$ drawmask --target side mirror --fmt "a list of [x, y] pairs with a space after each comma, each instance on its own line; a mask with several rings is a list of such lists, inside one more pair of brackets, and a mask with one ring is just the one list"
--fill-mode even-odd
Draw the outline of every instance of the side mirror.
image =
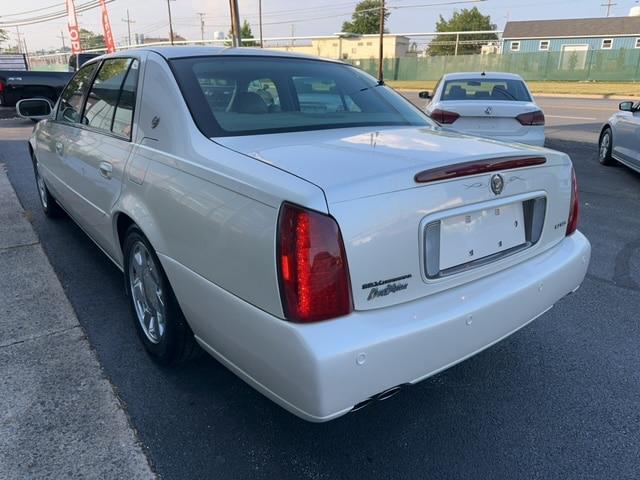
[[24, 99], [17, 102], [16, 107], [16, 111], [19, 117], [36, 121], [41, 120], [50, 116], [53, 109], [53, 106], [50, 100], [43, 98], [35, 98], [33, 99]]
[[634, 103], [631, 101], [624, 101], [626, 102], [621, 102], [619, 105], [619, 109], [620, 111], [633, 112], [634, 110]]
[[420, 91], [418, 95], [420, 99], [430, 99], [432, 98], [430, 92], [426, 91]]

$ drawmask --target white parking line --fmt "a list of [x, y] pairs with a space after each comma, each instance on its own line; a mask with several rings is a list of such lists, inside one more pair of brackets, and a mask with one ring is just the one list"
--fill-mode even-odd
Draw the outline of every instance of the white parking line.
[[568, 116], [548, 115], [544, 115], [548, 118], [568, 119], [573, 120], [578, 120], [593, 121], [597, 120], [596, 118], [592, 117], [582, 117]]

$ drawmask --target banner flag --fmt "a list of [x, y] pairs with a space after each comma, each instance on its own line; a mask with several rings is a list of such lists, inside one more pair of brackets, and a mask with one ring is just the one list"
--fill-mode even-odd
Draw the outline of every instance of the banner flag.
[[116, 51], [115, 44], [112, 34], [111, 26], [106, 5], [105, 0], [100, 0], [102, 24], [103, 28], [104, 36], [104, 40], [107, 52], [108, 53], [112, 53]]
[[66, 0], [66, 6], [68, 18], [68, 28], [71, 42], [71, 46], [72, 54], [77, 54], [81, 52], [81, 46], [79, 30], [76, 13], [75, 7], [74, 0]]

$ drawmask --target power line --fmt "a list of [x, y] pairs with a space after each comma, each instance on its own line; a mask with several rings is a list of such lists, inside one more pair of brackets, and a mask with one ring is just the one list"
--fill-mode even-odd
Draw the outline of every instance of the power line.
[[[66, 9], [48, 14], [14, 20], [10, 20], [5, 22], [0, 21], [0, 28], [4, 28], [30, 25], [47, 22], [56, 19], [65, 18], [67, 15]], [[79, 13], [91, 10], [100, 6], [100, 2], [97, 0], [91, 0], [76, 7], [76, 12]], [[105, 0], [105, 3], [111, 3], [116, 0]]]
[[62, 6], [66, 6], [64, 2], [46, 7], [42, 7], [35, 9], [21, 12], [17, 13], [7, 14], [0, 15], [0, 18], [6, 17], [10, 17], [19, 16], [31, 13], [36, 13], [42, 11], [49, 10], [54, 8], [58, 8]]

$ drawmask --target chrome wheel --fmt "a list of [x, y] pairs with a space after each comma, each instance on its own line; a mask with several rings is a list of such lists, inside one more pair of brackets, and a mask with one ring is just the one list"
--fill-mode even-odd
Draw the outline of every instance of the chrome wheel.
[[162, 340], [166, 327], [166, 310], [160, 270], [145, 244], [140, 241], [136, 241], [130, 250], [129, 265], [129, 285], [137, 318], [146, 336], [150, 342], [157, 344]]
[[609, 154], [609, 150], [611, 142], [611, 137], [609, 132], [606, 132], [603, 136], [601, 140], [600, 149], [600, 160], [603, 161], [608, 159]]
[[42, 178], [36, 168], [36, 181], [41, 203], [45, 209], [48, 207], [48, 202], [46, 186], [43, 179]]

